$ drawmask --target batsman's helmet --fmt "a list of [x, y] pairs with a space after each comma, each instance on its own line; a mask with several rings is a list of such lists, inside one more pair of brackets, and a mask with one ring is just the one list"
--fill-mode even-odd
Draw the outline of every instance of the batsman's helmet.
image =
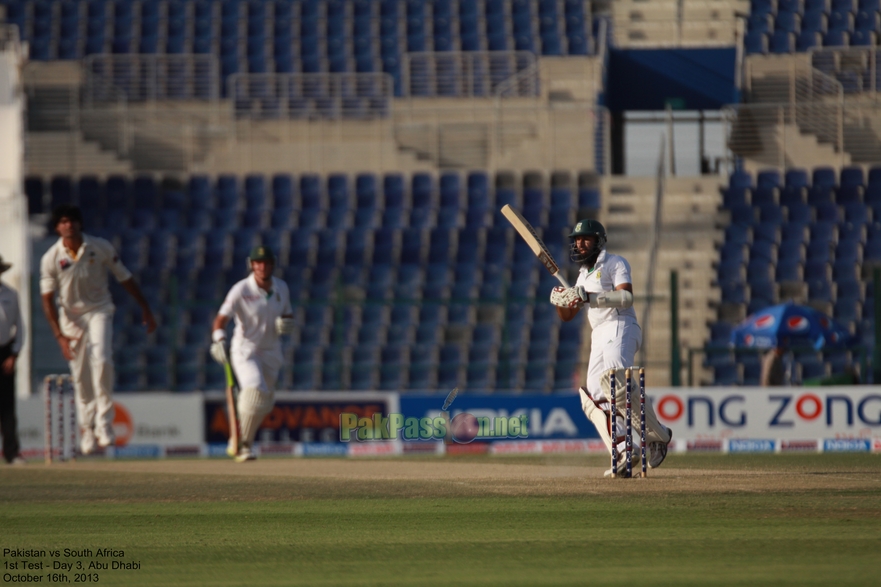
[[261, 245], [253, 248], [250, 253], [249, 258], [249, 262], [260, 261], [270, 261], [275, 262], [276, 258], [271, 248], [267, 246]]
[[[570, 245], [570, 260], [577, 263], [583, 263], [588, 262], [595, 258], [605, 246], [607, 239], [605, 228], [599, 221], [591, 219], [584, 219], [578, 221], [569, 236], [572, 241]], [[595, 236], [597, 240], [594, 246], [587, 253], [583, 253], [576, 247], [575, 238], [578, 236]]]

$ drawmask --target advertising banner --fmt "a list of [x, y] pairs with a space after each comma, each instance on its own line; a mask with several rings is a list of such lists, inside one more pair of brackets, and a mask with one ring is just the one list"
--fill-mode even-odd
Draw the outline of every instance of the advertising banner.
[[[260, 443], [340, 443], [340, 417], [342, 413], [354, 414], [358, 417], [372, 418], [374, 414], [385, 415], [398, 412], [399, 402], [397, 393], [365, 392], [275, 392], [275, 406], [263, 421], [255, 439]], [[229, 430], [224, 394], [220, 393], [205, 394], [204, 415], [204, 442], [211, 444], [226, 444]], [[304, 448], [304, 455], [310, 450]]]
[[654, 388], [649, 393], [660, 421], [674, 429], [675, 450], [746, 452], [779, 452], [805, 450], [826, 451], [868, 451], [873, 449], [872, 439], [881, 436], [881, 389], [870, 386], [844, 386], [840, 387], [805, 388], [792, 387], [760, 388], [728, 387], [690, 389], [682, 388]]
[[[197, 454], [203, 442], [202, 433], [203, 400], [201, 394], [179, 394], [164, 392], [144, 393], [118, 393], [114, 395], [114, 427], [117, 445], [117, 456], [159, 456], [165, 454]], [[18, 426], [23, 456], [30, 458], [42, 455], [44, 450], [45, 401], [42, 395], [36, 395], [17, 401]], [[64, 416], [65, 436], [69, 437], [72, 418], [68, 396], [64, 396]], [[57, 399], [52, 402], [56, 425], [58, 416]]]

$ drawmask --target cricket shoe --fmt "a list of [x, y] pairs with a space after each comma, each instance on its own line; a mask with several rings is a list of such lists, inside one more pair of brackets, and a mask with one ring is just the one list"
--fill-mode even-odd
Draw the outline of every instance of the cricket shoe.
[[19, 455], [19, 456], [14, 457], [10, 462], [9, 460], [9, 465], [14, 466], [23, 466], [27, 464], [27, 461]]
[[101, 436], [96, 436], [97, 440], [97, 445], [101, 448], [107, 448], [115, 445], [115, 435], [103, 435]]
[[243, 445], [240, 450], [237, 456], [235, 456], [235, 462], [242, 463], [248, 461], [252, 461], [256, 460], [256, 456], [249, 447]]
[[92, 428], [81, 428], [80, 448], [81, 454], [86, 455], [92, 454], [96, 447], [96, 438]]
[[659, 467], [665, 459], [667, 455], [669, 443], [672, 441], [673, 429], [667, 428], [669, 438], [667, 442], [663, 442], [657, 441], [648, 443], [649, 459], [648, 466], [653, 469]]
[[[617, 465], [617, 477], [623, 477], [626, 475], [626, 459], [624, 454], [620, 452]], [[636, 451], [634, 451], [631, 461], [632, 472], [636, 472], [639, 466], [638, 455]], [[607, 478], [612, 476], [612, 469], [610, 468], [604, 472], [604, 477]]]

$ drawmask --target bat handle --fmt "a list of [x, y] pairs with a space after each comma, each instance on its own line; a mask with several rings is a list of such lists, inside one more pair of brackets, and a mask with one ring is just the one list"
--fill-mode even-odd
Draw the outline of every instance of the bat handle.
[[558, 272], [554, 274], [554, 275], [563, 286], [564, 287], [568, 289], [570, 286], [567, 280], [561, 275], [559, 271]]

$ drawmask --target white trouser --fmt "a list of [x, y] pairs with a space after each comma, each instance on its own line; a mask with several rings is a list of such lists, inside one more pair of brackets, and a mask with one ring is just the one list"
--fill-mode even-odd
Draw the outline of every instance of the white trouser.
[[243, 345], [235, 345], [231, 347], [230, 362], [235, 374], [239, 389], [254, 388], [263, 393], [269, 393], [274, 391], [283, 360], [280, 348], [268, 350], [258, 349]]
[[262, 350], [235, 344], [231, 350], [230, 361], [235, 372], [240, 392], [238, 397], [237, 408], [240, 419], [243, 445], [250, 448], [264, 417], [271, 412], [274, 402], [274, 390], [283, 359], [280, 348], [269, 350]]
[[72, 378], [75, 388], [78, 422], [81, 428], [91, 429], [102, 442], [112, 441], [115, 437], [113, 429], [114, 410], [112, 401], [114, 377], [114, 368], [112, 354], [113, 308], [108, 310], [97, 310], [72, 317], [63, 312], [60, 324], [63, 335], [76, 339], [72, 344], [74, 358], [69, 363]]
[[593, 330], [591, 338], [591, 351], [586, 380], [587, 389], [591, 397], [598, 403], [609, 401], [601, 383], [603, 375], [613, 368], [626, 368], [634, 365], [635, 356], [642, 344], [642, 332], [636, 321], [631, 318], [622, 318], [617, 320], [604, 323]]
[[[592, 399], [608, 413], [608, 395], [601, 382], [611, 368], [620, 369], [633, 366], [636, 354], [642, 344], [642, 332], [637, 322], [629, 317], [625, 317], [604, 323], [593, 329], [591, 339], [591, 354], [586, 378], [587, 388]], [[624, 446], [623, 438], [625, 430], [624, 419], [619, 415], [616, 419], [615, 434], [611, 436], [618, 440], [619, 449], [623, 454]], [[635, 448], [639, 446], [638, 434], [633, 440]], [[598, 426], [597, 421], [591, 421]], [[625, 407], [621, 401], [621, 408]]]

